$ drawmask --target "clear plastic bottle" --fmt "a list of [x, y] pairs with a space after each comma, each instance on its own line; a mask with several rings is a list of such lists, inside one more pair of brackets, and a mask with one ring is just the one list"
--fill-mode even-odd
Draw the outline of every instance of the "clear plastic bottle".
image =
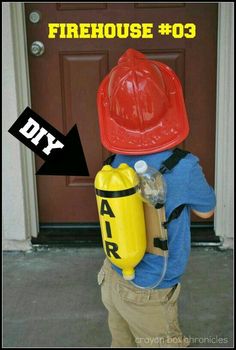
[[160, 208], [165, 203], [166, 199], [166, 183], [164, 178], [160, 172], [156, 169], [149, 166], [147, 164], [144, 160], [140, 160], [135, 163], [134, 167], [138, 175], [140, 180], [141, 194], [144, 200], [145, 201], [157, 208]]

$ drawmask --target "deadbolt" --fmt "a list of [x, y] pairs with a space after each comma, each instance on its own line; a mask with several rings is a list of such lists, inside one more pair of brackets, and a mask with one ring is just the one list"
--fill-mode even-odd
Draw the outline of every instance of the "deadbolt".
[[41, 13], [38, 11], [33, 11], [29, 14], [29, 18], [30, 22], [35, 24], [39, 22], [41, 19]]
[[34, 41], [31, 45], [31, 49], [30, 47], [31, 53], [35, 56], [40, 56], [44, 53], [45, 49], [44, 44], [42, 42], [38, 41]]

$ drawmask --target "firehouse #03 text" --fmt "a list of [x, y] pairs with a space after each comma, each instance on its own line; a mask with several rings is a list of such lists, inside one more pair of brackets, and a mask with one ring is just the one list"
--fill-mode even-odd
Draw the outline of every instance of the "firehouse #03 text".
[[[113, 38], [125, 39], [129, 37], [133, 39], [153, 39], [153, 23], [78, 23], [48, 23], [48, 39], [55, 39], [57, 38], [62, 39], [115, 39]], [[184, 38], [188, 39], [192, 39], [196, 37], [196, 25], [193, 23], [161, 23], [156, 27], [156, 32], [160, 35], [170, 35], [176, 39], [180, 39]]]

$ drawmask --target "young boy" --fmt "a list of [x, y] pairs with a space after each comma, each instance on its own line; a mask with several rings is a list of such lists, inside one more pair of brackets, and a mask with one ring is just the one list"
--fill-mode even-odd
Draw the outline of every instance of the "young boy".
[[[167, 228], [168, 236], [168, 260], [159, 254], [145, 253], [141, 262], [135, 267], [135, 278], [131, 281], [127, 281], [122, 277], [121, 270], [106, 259], [98, 275], [98, 282], [101, 287], [102, 300], [108, 312], [108, 323], [112, 338], [112, 347], [185, 347], [189, 345], [188, 339], [182, 335], [178, 322], [177, 300], [179, 296], [181, 277], [185, 271], [189, 256], [191, 244], [190, 225], [190, 214], [191, 210], [201, 218], [208, 218], [213, 215], [215, 204], [215, 195], [213, 190], [208, 184], [200, 166], [198, 158], [190, 153], [184, 154], [183, 159], [181, 151], [176, 151], [182, 157], [169, 172], [167, 168], [163, 175], [167, 185], [167, 196], [165, 206], [166, 218], [169, 218], [174, 209], [182, 205], [182, 210], [178, 217], [170, 221]], [[143, 159], [152, 167], [160, 169], [165, 161], [173, 154], [173, 149], [187, 137], [189, 130], [188, 122], [180, 83], [176, 75], [169, 67], [162, 63], [149, 60], [139, 52], [129, 48], [119, 60], [118, 65], [114, 67], [101, 83], [98, 93], [98, 105], [101, 139], [104, 146], [116, 155], [111, 165], [116, 168], [120, 163], [126, 163], [133, 168], [136, 161]]]

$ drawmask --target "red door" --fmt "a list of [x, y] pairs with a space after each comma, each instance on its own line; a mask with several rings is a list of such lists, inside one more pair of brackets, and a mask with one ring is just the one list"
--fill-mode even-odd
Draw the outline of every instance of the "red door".
[[[130, 47], [145, 53], [148, 57], [164, 62], [174, 69], [182, 82], [190, 124], [190, 135], [182, 146], [199, 157], [208, 181], [214, 186], [216, 78], [217, 24], [217, 3], [146, 3], [25, 3], [31, 91], [32, 109], [44, 118], [65, 135], [75, 123], [78, 128], [89, 171], [89, 177], [71, 176], [37, 176], [38, 199], [40, 223], [72, 223], [97, 222], [98, 218], [93, 185], [94, 177], [109, 153], [101, 146], [96, 101], [96, 95], [99, 84], [103, 78], [117, 62], [118, 58]], [[154, 23], [153, 28], [157, 28], [160, 23], [195, 23], [198, 33], [194, 39], [177, 39], [169, 35], [154, 34], [153, 39], [58, 39], [48, 39], [48, 23], [66, 23], [135, 23]], [[33, 56], [30, 52], [31, 43], [38, 40], [44, 43], [45, 51], [42, 56]], [[28, 16], [34, 11], [39, 11], [42, 17], [38, 23], [32, 23]], [[44, 162], [36, 156], [37, 170]]]

